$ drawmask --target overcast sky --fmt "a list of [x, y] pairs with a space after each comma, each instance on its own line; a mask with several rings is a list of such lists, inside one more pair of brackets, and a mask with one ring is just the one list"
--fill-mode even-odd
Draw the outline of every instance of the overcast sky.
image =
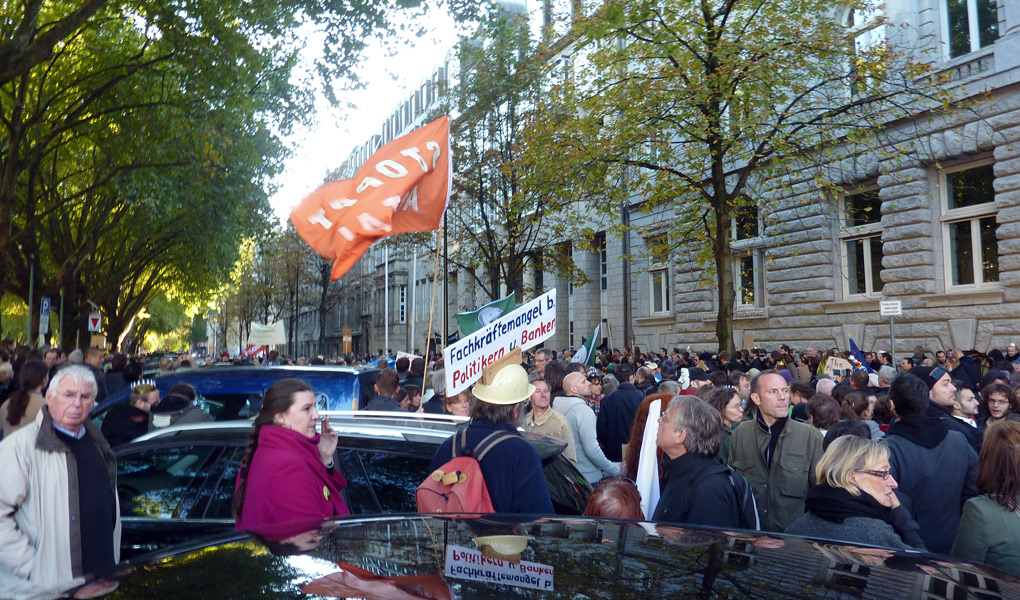
[[[321, 183], [326, 173], [335, 168], [346, 158], [354, 147], [361, 144], [378, 131], [383, 122], [404, 99], [411, 89], [415, 88], [441, 64], [458, 39], [453, 21], [446, 15], [437, 13], [430, 19], [431, 33], [423, 38], [405, 41], [393, 56], [380, 44], [374, 44], [366, 50], [360, 76], [367, 85], [364, 89], [349, 94], [339, 100], [352, 102], [354, 109], [331, 107], [320, 92], [317, 102], [316, 124], [311, 128], [298, 130], [286, 139], [294, 152], [278, 180], [279, 189], [270, 201], [280, 221], [286, 220], [292, 208]], [[311, 65], [322, 43], [311, 31], [306, 51], [306, 64]]]

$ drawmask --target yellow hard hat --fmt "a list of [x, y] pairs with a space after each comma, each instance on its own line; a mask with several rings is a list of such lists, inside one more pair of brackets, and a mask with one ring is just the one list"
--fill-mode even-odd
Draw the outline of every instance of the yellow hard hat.
[[535, 387], [528, 382], [528, 375], [522, 366], [518, 364], [511, 364], [505, 366], [496, 373], [490, 384], [479, 383], [473, 388], [472, 393], [477, 399], [488, 403], [500, 405], [513, 405], [528, 399], [535, 391]]

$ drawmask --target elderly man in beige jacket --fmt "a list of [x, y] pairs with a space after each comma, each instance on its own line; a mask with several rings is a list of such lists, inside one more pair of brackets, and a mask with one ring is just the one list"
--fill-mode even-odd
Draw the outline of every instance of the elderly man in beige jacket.
[[33, 422], [0, 441], [0, 546], [0, 595], [6, 598], [39, 598], [54, 597], [64, 590], [82, 583], [84, 574], [104, 573], [119, 561], [120, 523], [116, 484], [116, 465], [113, 453], [100, 432], [87, 417], [94, 403], [97, 387], [93, 374], [84, 366], [69, 366], [57, 372], [47, 390], [46, 404]]

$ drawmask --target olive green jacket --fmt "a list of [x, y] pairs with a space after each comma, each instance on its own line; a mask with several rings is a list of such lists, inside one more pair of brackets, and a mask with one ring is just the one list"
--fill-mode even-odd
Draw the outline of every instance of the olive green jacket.
[[738, 473], [746, 478], [752, 487], [757, 502], [762, 529], [767, 531], [784, 532], [789, 525], [805, 511], [805, 496], [809, 487], [816, 484], [815, 468], [822, 454], [822, 437], [819, 431], [813, 427], [788, 418], [776, 446], [771, 470], [767, 467], [764, 456], [770, 440], [770, 433], [762, 421], [754, 419], [739, 424], [732, 434], [729, 464]]
[[969, 499], [964, 505], [962, 519], [951, 551], [952, 555], [960, 559], [988, 565], [1020, 577], [1020, 514], [1005, 508], [990, 496], [982, 495]]

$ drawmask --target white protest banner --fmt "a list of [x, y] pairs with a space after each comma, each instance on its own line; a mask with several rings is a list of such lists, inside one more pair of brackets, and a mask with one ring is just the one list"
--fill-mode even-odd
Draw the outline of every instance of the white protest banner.
[[445, 365], [446, 395], [451, 396], [462, 391], [480, 378], [484, 367], [497, 360], [515, 348], [525, 349], [538, 344], [555, 333], [556, 293], [553, 289], [483, 327], [452, 345], [446, 347], [443, 352]]
[[247, 344], [254, 345], [264, 345], [268, 346], [277, 345], [281, 345], [287, 343], [287, 339], [283, 319], [270, 324], [250, 323], [250, 333], [247, 339]]
[[554, 570], [552, 566], [524, 561], [514, 563], [503, 559], [486, 557], [481, 552], [469, 548], [450, 545], [447, 549], [445, 571], [445, 576], [492, 584], [500, 584], [546, 591], [554, 591]]

